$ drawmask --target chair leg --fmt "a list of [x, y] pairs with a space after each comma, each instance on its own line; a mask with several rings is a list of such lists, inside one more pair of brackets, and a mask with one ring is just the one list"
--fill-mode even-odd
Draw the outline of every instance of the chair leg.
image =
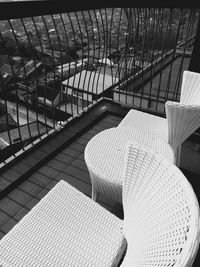
[[181, 153], [181, 145], [179, 145], [176, 151], [176, 166], [179, 167], [180, 167]]
[[92, 200], [96, 202], [97, 202], [98, 196], [99, 195], [94, 189], [92, 185]]

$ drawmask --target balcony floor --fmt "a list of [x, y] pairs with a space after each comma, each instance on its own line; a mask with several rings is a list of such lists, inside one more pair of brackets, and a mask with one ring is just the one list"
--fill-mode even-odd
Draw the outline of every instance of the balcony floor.
[[[65, 130], [52, 139], [48, 140], [37, 147], [36, 151], [23, 156], [13, 165], [1, 173], [0, 180], [2, 182], [8, 181], [9, 186], [12, 178], [15, 185], [8, 190], [2, 190], [2, 196], [0, 202], [0, 239], [33, 207], [59, 180], [63, 179], [90, 197], [91, 195], [91, 184], [89, 174], [84, 159], [84, 149], [89, 140], [95, 135], [101, 131], [118, 125], [128, 110], [121, 112], [122, 108], [116, 107], [111, 112], [105, 111], [105, 106], [99, 106], [95, 112], [99, 114], [98, 120], [93, 120], [92, 124], [87, 124], [83, 131], [79, 129], [80, 124], [76, 129], [79, 131], [79, 135], [71, 139], [67, 142], [61, 143], [67, 136]], [[198, 162], [200, 162], [200, 153], [197, 146], [192, 143], [187, 141], [183, 146], [182, 152], [181, 165], [183, 171], [188, 179], [191, 183], [197, 196], [200, 202], [199, 184], [200, 168]], [[100, 198], [98, 202], [107, 209], [121, 218], [123, 218], [123, 211], [121, 205], [104, 199]], [[197, 263], [198, 258], [193, 266]], [[40, 160], [40, 164], [36, 163]]]

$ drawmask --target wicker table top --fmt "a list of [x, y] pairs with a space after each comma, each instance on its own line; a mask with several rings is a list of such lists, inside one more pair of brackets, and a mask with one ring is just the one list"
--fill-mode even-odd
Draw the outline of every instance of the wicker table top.
[[165, 155], [166, 158], [172, 162], [173, 162], [174, 158], [174, 154], [171, 146], [161, 139], [155, 134], [142, 130], [141, 134], [141, 130], [130, 127], [115, 127], [103, 131], [98, 134], [91, 139], [88, 143], [85, 150], [85, 159], [88, 169], [95, 173], [97, 177], [99, 177], [108, 181], [121, 184], [122, 182], [122, 175], [124, 163], [124, 158], [127, 141], [135, 141], [143, 145], [148, 147], [161, 154]]

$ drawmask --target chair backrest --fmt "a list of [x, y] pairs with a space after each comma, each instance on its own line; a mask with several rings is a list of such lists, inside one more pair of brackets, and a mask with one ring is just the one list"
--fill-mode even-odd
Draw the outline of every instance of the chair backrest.
[[168, 121], [168, 139], [169, 143], [175, 151], [192, 133], [200, 127], [200, 73], [197, 73], [189, 71], [184, 71], [182, 81], [180, 102], [167, 101], [165, 105], [166, 112], [166, 116]]
[[181, 92], [180, 103], [185, 104], [200, 105], [200, 73], [193, 72], [191, 71], [185, 70], [183, 73], [181, 89]]
[[138, 144], [129, 142], [127, 147], [125, 165], [123, 176], [123, 194], [124, 222], [123, 229], [125, 237], [128, 243], [128, 248], [122, 266], [130, 267], [145, 266], [191, 266], [198, 250], [199, 244], [199, 205], [192, 187], [183, 174], [176, 166], [160, 155], [156, 155], [153, 151]]
[[168, 141], [174, 150], [176, 150], [180, 144], [181, 144], [196, 130], [200, 127], [200, 104], [198, 105], [184, 104], [176, 102], [171, 101], [167, 101], [165, 105], [166, 111], [166, 115], [168, 123]]

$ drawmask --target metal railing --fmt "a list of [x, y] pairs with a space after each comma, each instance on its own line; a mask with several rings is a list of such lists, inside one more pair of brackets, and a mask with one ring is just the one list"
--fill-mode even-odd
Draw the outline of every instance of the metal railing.
[[11, 147], [14, 152], [53, 130], [58, 128], [93, 105], [101, 98], [110, 98], [114, 101], [137, 108], [162, 113], [164, 112], [164, 104], [168, 99], [179, 100], [180, 94], [181, 75], [184, 69], [188, 69], [193, 46], [195, 40], [199, 11], [195, 9], [161, 8], [111, 8], [84, 10], [73, 10], [64, 12], [59, 9], [51, 9], [46, 1], [46, 9], [38, 13], [25, 8], [25, 13], [17, 12], [19, 8], [7, 18], [2, 14], [0, 24], [0, 97], [1, 101], [0, 110], [1, 120], [0, 131], [0, 148], [3, 156], [0, 161], [5, 160], [10, 153]]

